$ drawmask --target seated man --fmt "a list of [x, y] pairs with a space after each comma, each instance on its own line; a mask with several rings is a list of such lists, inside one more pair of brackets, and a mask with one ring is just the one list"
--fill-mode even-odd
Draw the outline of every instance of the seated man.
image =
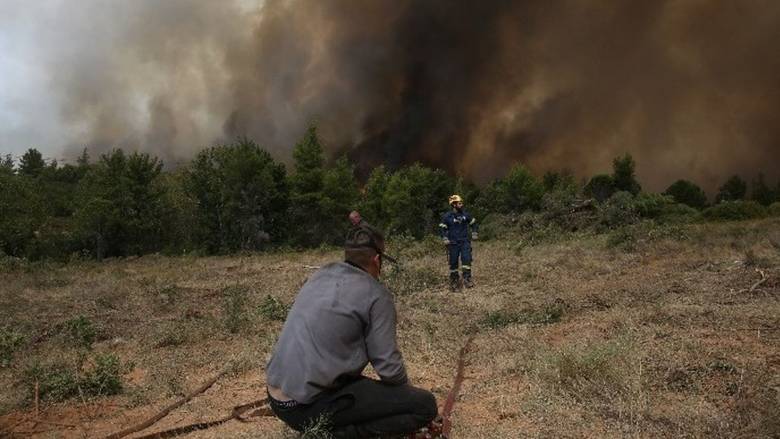
[[[289, 313], [266, 370], [267, 383], [270, 405], [276, 416], [298, 432], [319, 422], [325, 422], [335, 438], [360, 438], [410, 433], [426, 425], [438, 414], [435, 398], [430, 392], [410, 386], [396, 338], [396, 311], [391, 293], [377, 281], [384, 259], [393, 260], [384, 254], [384, 238], [380, 232], [363, 222], [352, 230], [345, 245], [345, 262], [330, 263], [313, 274], [301, 289]], [[369, 361], [381, 379], [375, 380], [361, 375]]]

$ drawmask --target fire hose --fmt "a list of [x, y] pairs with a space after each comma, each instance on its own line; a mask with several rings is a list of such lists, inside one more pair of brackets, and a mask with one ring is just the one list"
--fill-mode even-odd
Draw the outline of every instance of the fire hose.
[[442, 432], [446, 439], [450, 437], [452, 425], [451, 416], [454, 405], [460, 392], [460, 388], [464, 379], [465, 359], [474, 338], [473, 334], [468, 339], [460, 351], [458, 361], [456, 373], [452, 387], [445, 402], [442, 412], [443, 425], [442, 426]]
[[[220, 425], [235, 419], [241, 422], [250, 422], [249, 418], [255, 417], [274, 416], [268, 404], [268, 400], [266, 398], [233, 407], [229, 416], [210, 421], [195, 423], [166, 430], [137, 437], [136, 439], [157, 439], [170, 438]], [[464, 378], [465, 357], [469, 350], [474, 337], [473, 334], [460, 350], [454, 382], [445, 402], [441, 413], [442, 425], [441, 431], [444, 438], [449, 438], [452, 427], [451, 415]], [[139, 424], [109, 435], [104, 439], [118, 439], [147, 428], [166, 416], [173, 410], [181, 406], [194, 397], [204, 392], [209, 388], [221, 377], [225, 374], [224, 370], [180, 400], [168, 406], [151, 418]], [[252, 409], [257, 409], [247, 414]]]

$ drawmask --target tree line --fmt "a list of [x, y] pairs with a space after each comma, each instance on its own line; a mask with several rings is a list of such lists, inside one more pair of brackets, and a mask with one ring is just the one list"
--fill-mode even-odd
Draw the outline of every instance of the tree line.
[[[780, 183], [772, 189], [760, 173], [749, 185], [740, 176], [732, 176], [720, 187], [712, 205], [701, 188], [689, 180], [677, 180], [661, 194], [644, 193], [635, 176], [635, 162], [630, 155], [614, 158], [612, 174], [595, 175], [582, 185], [567, 171], [549, 171], [539, 178], [519, 163], [504, 176], [482, 186], [417, 163], [394, 171], [376, 167], [363, 185], [356, 180], [353, 164], [344, 156], [327, 160], [314, 125], [295, 146], [291, 171], [248, 138], [201, 150], [189, 164], [166, 172], [161, 160], [148, 154], [115, 149], [92, 160], [85, 149], [75, 165], [46, 162], [36, 149], [29, 149], [16, 164], [9, 155], [0, 160], [0, 256], [24, 258], [32, 260], [118, 257], [159, 252], [172, 253], [222, 254], [282, 247], [307, 248], [342, 242], [347, 212], [359, 208], [364, 218], [393, 234], [402, 234], [419, 239], [434, 232], [449, 195], [456, 192], [465, 197], [469, 209], [479, 218], [537, 212], [550, 219], [565, 214], [580, 200], [591, 199], [600, 207], [651, 219], [665, 212], [701, 212], [705, 218], [741, 219], [779, 211]], [[602, 226], [615, 225], [602, 216]]]

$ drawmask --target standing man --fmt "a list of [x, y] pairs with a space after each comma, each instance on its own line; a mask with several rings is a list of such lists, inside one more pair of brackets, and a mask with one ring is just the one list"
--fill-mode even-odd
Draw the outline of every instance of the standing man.
[[359, 212], [357, 211], [353, 211], [349, 214], [349, 218], [348, 216], [350, 222], [353, 227], [358, 227], [366, 223], [362, 218]]
[[[396, 310], [391, 293], [378, 281], [383, 259], [394, 262], [384, 251], [384, 237], [380, 232], [364, 222], [357, 221], [345, 244], [345, 261], [328, 264], [313, 274], [300, 290], [290, 311], [266, 369], [267, 385], [270, 405], [276, 416], [298, 432], [313, 426], [325, 424], [335, 438], [362, 438], [410, 433], [428, 425], [437, 415], [436, 399], [430, 392], [410, 386], [396, 338]], [[370, 379], [362, 375], [362, 371], [369, 362], [381, 380]]]
[[449, 197], [449, 203], [451, 207], [451, 211], [443, 215], [439, 225], [441, 237], [448, 250], [450, 275], [450, 289], [455, 292], [460, 286], [458, 267], [460, 258], [463, 279], [463, 283], [467, 289], [475, 286], [472, 280], [471, 265], [472, 260], [471, 249], [471, 239], [478, 240], [478, 227], [475, 220], [464, 208], [463, 199], [456, 194]]

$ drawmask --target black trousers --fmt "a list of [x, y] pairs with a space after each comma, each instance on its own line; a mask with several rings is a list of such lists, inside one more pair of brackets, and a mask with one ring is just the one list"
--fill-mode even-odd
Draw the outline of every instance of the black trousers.
[[389, 385], [363, 376], [337, 390], [324, 393], [310, 404], [298, 404], [292, 407], [287, 407], [269, 397], [272, 409], [278, 418], [297, 431], [303, 431], [324, 419], [334, 438], [366, 438], [388, 436], [412, 432], [428, 424], [437, 414], [437, 407], [435, 398], [430, 392], [407, 385]]

